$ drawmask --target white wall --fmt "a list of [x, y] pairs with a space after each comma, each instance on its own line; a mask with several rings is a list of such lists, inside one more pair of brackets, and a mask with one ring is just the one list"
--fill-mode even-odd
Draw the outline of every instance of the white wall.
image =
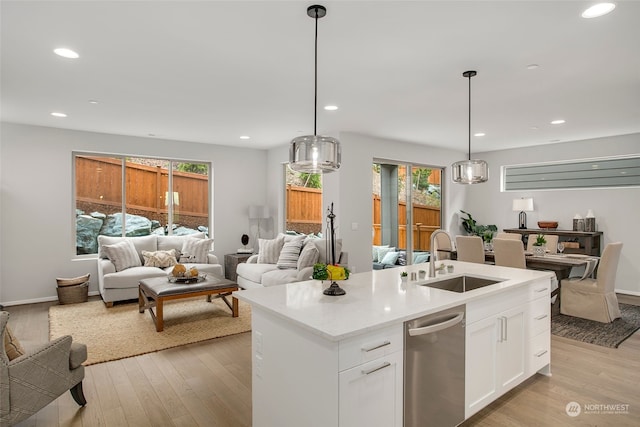
[[[465, 158], [464, 153], [421, 145], [378, 138], [346, 132], [339, 135], [342, 151], [342, 164], [339, 171], [323, 176], [323, 205], [327, 206], [333, 201], [336, 216], [338, 237], [343, 239], [343, 249], [349, 253], [349, 266], [357, 272], [372, 270], [371, 250], [372, 240], [372, 164], [374, 158], [389, 160], [404, 161], [434, 166], [446, 167], [443, 186], [445, 205], [443, 209], [444, 227], [454, 234], [458, 233], [459, 227], [457, 213], [463, 204], [464, 196], [469, 187], [451, 184], [449, 166], [454, 162]], [[269, 151], [269, 169], [272, 180], [278, 179], [273, 171], [283, 163], [288, 161], [288, 152], [283, 146]], [[270, 188], [285, 188], [281, 178], [279, 183], [269, 182]], [[284, 196], [280, 193], [278, 202], [284, 205]], [[357, 223], [357, 231], [352, 228], [353, 223]], [[279, 232], [283, 221], [280, 217]]]
[[224, 264], [224, 253], [232, 253], [241, 246], [240, 237], [243, 233], [254, 235], [255, 229], [249, 230], [248, 205], [267, 203], [267, 151], [261, 150], [245, 149], [205, 144], [74, 131], [14, 124], [2, 123], [1, 135], [0, 182], [0, 254], [0, 301], [5, 304], [42, 301], [56, 297], [56, 277], [70, 277], [88, 273], [92, 275], [90, 291], [97, 291], [96, 259], [77, 259], [75, 255], [73, 203], [72, 194], [72, 151], [82, 151], [171, 158], [213, 162], [213, 231], [215, 253]]
[[622, 292], [640, 295], [640, 228], [638, 224], [638, 213], [640, 209], [640, 188], [535, 191], [517, 192], [500, 192], [501, 166], [509, 165], [591, 158], [633, 154], [640, 154], [640, 134], [627, 135], [547, 145], [536, 147], [480, 153], [476, 157], [486, 160], [490, 167], [490, 180], [486, 183], [474, 186], [467, 194], [463, 209], [471, 213], [480, 224], [496, 224], [499, 229], [508, 228], [518, 228], [518, 212], [511, 211], [513, 198], [533, 197], [535, 211], [527, 213], [527, 224], [529, 228], [537, 228], [537, 220], [558, 220], [560, 229], [572, 230], [572, 219], [575, 214], [586, 215], [588, 209], [592, 209], [596, 216], [597, 230], [604, 233], [604, 244], [620, 240], [624, 245], [618, 269], [616, 289]]

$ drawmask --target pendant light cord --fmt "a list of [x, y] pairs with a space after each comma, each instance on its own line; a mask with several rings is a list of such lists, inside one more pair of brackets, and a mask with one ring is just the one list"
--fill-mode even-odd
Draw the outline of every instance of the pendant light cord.
[[469, 105], [468, 109], [469, 113], [468, 126], [469, 124], [468, 148], [468, 159], [470, 162], [471, 158], [471, 80], [472, 74], [469, 74], [468, 78], [469, 82], [469, 95], [468, 93], [469, 101]]
[[318, 135], [317, 134], [317, 71], [318, 53], [317, 55], [318, 47], [318, 9], [316, 6], [315, 11], [315, 49], [314, 47], [315, 52], [314, 73], [314, 136]]

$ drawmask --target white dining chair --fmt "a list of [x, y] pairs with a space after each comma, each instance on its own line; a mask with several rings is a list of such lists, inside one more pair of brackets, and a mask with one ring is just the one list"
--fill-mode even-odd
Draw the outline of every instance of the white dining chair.
[[484, 264], [485, 260], [485, 256], [483, 240], [478, 236], [456, 236], [457, 261], [461, 261]]
[[526, 262], [523, 242], [521, 240], [509, 239], [500, 239], [494, 238], [492, 242], [493, 242], [494, 257], [496, 266], [502, 266], [526, 269]]

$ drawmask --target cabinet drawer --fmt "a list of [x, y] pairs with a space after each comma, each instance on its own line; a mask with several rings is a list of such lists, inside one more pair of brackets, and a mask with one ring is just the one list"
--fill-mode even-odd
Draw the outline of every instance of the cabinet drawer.
[[533, 337], [549, 329], [550, 327], [550, 309], [551, 307], [549, 298], [540, 298], [530, 303], [530, 319], [529, 317], [530, 332], [529, 336]]
[[375, 359], [403, 349], [403, 325], [400, 324], [367, 333], [341, 341], [339, 345], [339, 370], [342, 371]]
[[529, 357], [529, 373], [532, 374], [541, 369], [545, 366], [550, 363], [550, 330], [547, 330], [542, 333], [532, 338], [530, 342]]
[[509, 309], [515, 306], [521, 305], [527, 301], [529, 289], [525, 286], [504, 290], [501, 294], [475, 300], [471, 301], [466, 304], [466, 317], [467, 325]]
[[549, 298], [550, 294], [550, 289], [551, 281], [550, 279], [546, 279], [534, 283], [529, 286], [529, 299], [530, 301], [538, 298], [545, 297]]

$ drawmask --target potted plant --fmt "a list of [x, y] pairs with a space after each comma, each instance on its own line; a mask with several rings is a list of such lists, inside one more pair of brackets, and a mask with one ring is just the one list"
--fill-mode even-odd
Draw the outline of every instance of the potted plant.
[[539, 234], [536, 236], [536, 240], [533, 244], [533, 252], [535, 256], [544, 256], [546, 249], [546, 243], [547, 243], [545, 238], [543, 234]]
[[478, 236], [482, 238], [484, 242], [489, 242], [492, 240], [494, 232], [497, 232], [497, 226], [492, 224], [490, 225], [482, 225], [478, 224], [472, 217], [470, 213], [461, 210], [461, 212], [467, 215], [467, 218], [462, 218], [462, 225], [466, 232], [470, 235], [474, 235]]
[[402, 282], [406, 282], [407, 281], [408, 273], [405, 271], [404, 271], [400, 273], [401, 280]]

